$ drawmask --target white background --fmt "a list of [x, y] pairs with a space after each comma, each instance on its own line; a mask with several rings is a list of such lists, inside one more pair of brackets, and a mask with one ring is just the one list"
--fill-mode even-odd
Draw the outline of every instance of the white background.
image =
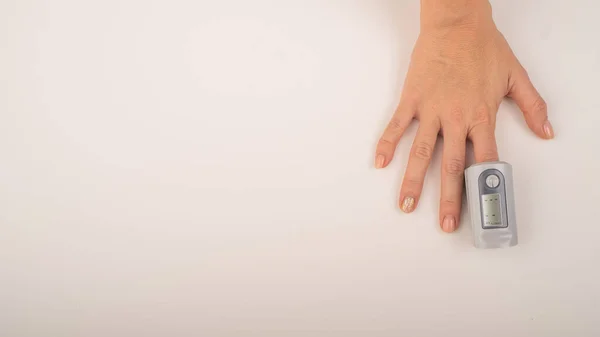
[[494, 0], [496, 21], [548, 103], [557, 138], [549, 143], [534, 138], [513, 103], [505, 103], [498, 114], [498, 141], [502, 159], [514, 164], [520, 245], [510, 250], [475, 251], [466, 217], [458, 234], [444, 235], [437, 224], [440, 154], [438, 146], [418, 212], [407, 217], [397, 209], [397, 193], [416, 125], [407, 134], [390, 169], [373, 170], [373, 148], [397, 102], [418, 28], [419, 5], [417, 0], [157, 1], [0, 0], [0, 335], [4, 337], [139, 336], [598, 336], [600, 237], [599, 137], [600, 11], [596, 1]]

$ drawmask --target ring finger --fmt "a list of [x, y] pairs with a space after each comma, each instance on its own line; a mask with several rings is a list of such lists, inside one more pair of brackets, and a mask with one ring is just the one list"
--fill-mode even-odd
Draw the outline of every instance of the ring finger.
[[440, 128], [439, 122], [436, 120], [434, 121], [421, 121], [419, 128], [412, 147], [406, 171], [404, 177], [400, 195], [400, 208], [406, 213], [410, 213], [414, 211], [418, 203], [422, 191], [424, 179], [431, 159]]

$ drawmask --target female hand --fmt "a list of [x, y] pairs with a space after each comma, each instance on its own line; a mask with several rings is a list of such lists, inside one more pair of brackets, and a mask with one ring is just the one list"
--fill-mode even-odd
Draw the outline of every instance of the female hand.
[[399, 105], [377, 146], [375, 164], [378, 169], [389, 165], [402, 135], [413, 119], [419, 120], [419, 128], [412, 147], [400, 194], [400, 208], [407, 213], [414, 211], [419, 202], [426, 172], [431, 159], [438, 134], [442, 133], [444, 140], [439, 218], [442, 229], [449, 233], [455, 231], [459, 223], [465, 164], [466, 140], [472, 140], [476, 162], [498, 161], [498, 155], [495, 137], [495, 123], [498, 108], [505, 95], [514, 99], [523, 113], [529, 127], [539, 138], [550, 139], [554, 137], [552, 126], [548, 120], [546, 104], [531, 82], [527, 74], [494, 24], [489, 2], [481, 0], [422, 0], [421, 31], [415, 47]]

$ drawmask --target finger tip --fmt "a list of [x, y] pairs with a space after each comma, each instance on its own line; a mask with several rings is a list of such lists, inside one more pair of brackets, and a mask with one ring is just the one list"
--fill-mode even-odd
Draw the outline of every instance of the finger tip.
[[381, 169], [385, 168], [386, 164], [386, 158], [384, 155], [380, 154], [376, 156], [375, 163], [375, 168], [377, 169]]
[[399, 206], [402, 211], [407, 214], [413, 213], [416, 207], [416, 199], [413, 197], [407, 196], [407, 197], [402, 198]]
[[450, 234], [455, 232], [457, 228], [457, 224], [456, 217], [449, 215], [445, 216], [441, 224], [441, 229], [446, 233]]
[[554, 139], [555, 135], [553, 127], [550, 121], [546, 121], [543, 125], [543, 130], [544, 138], [549, 140]]

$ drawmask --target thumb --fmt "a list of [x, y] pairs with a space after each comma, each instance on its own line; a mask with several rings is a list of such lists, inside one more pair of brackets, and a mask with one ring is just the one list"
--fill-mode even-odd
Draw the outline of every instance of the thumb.
[[546, 103], [532, 84], [530, 79], [525, 69], [517, 62], [516, 69], [514, 69], [511, 75], [508, 96], [513, 99], [522, 111], [528, 126], [538, 137], [545, 139], [550, 139], [554, 138], [554, 132], [551, 124], [548, 120]]

